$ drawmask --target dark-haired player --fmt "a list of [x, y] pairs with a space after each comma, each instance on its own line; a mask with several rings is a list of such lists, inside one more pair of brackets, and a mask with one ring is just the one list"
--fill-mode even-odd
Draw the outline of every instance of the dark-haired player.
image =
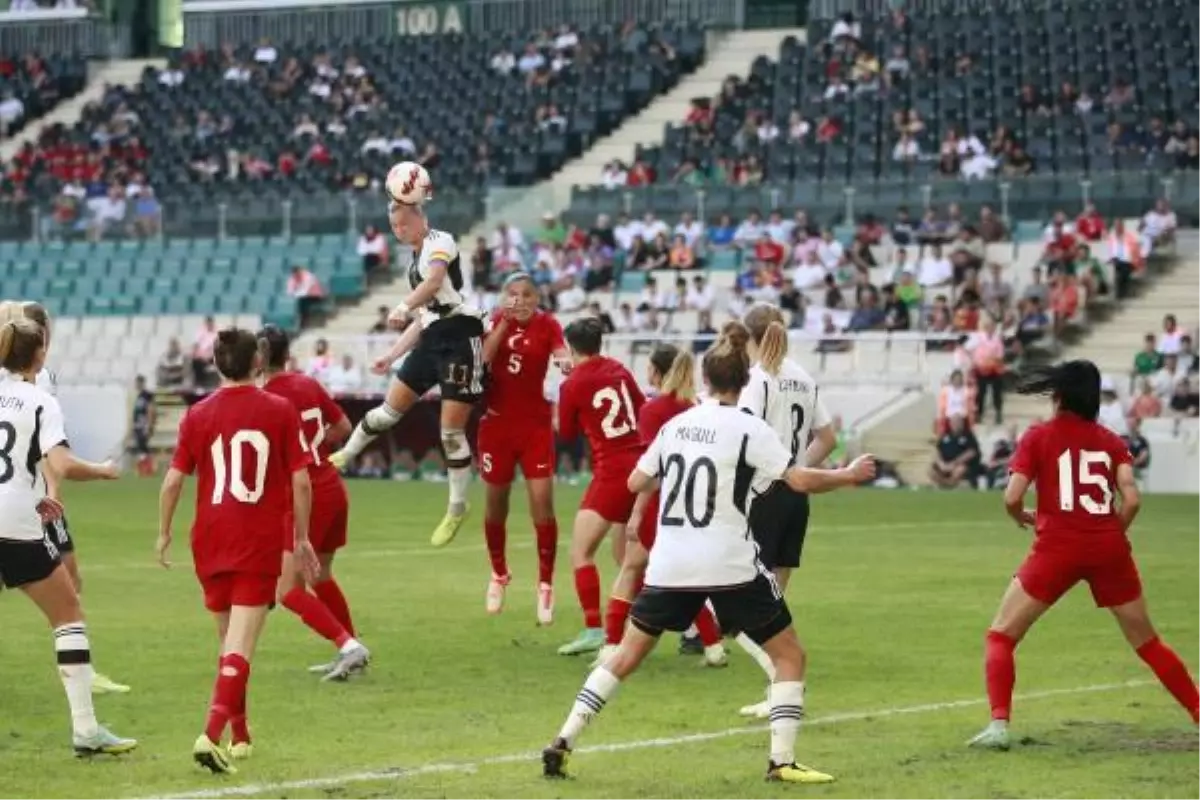
[[[1022, 436], [1010, 464], [1011, 475], [1004, 497], [1006, 511], [1021, 528], [1035, 527], [1034, 545], [1005, 592], [986, 637], [985, 673], [993, 721], [969, 743], [974, 746], [1005, 750], [1010, 747], [1009, 724], [1015, 675], [1014, 649], [1037, 620], [1078, 582], [1085, 580], [1098, 607], [1110, 609], [1127, 641], [1196, 722], [1200, 697], [1184, 662], [1158, 636], [1150, 619], [1127, 533], [1141, 506], [1129, 452], [1122, 439], [1096, 422], [1100, 405], [1100, 372], [1090, 361], [1073, 361], [1033, 371], [1020, 382], [1019, 392], [1051, 396], [1054, 418], [1031, 428]], [[1037, 513], [1024, 509], [1024, 497], [1031, 485], [1037, 489]]]
[[412, 247], [413, 255], [407, 274], [411, 291], [389, 316], [389, 324], [404, 329], [416, 318], [421, 328], [419, 334], [406, 332], [402, 340], [416, 345], [397, 372], [382, 405], [367, 412], [341, 449], [328, 458], [340, 470], [380, 435], [391, 429], [423, 395], [437, 385], [441, 393], [441, 437], [448, 472], [449, 500], [448, 511], [432, 535], [431, 543], [439, 548], [452, 541], [466, 517], [472, 453], [466, 430], [472, 406], [483, 395], [482, 312], [468, 304], [464, 293], [464, 277], [456, 242], [452, 234], [431, 228], [421, 206], [391, 202], [388, 210], [393, 233], [401, 242]]
[[688, 628], [706, 602], [710, 602], [722, 624], [744, 631], [767, 651], [777, 671], [770, 695], [770, 748], [767, 779], [787, 782], [826, 783], [833, 777], [795, 762], [795, 744], [801, 721], [803, 655], [788, 608], [771, 573], [759, 562], [756, 545], [747, 532], [751, 480], [759, 477], [785, 481], [794, 491], [821, 492], [850, 486], [874, 476], [872, 457], [863, 455], [845, 470], [817, 470], [791, 464], [791, 455], [765, 421], [738, 409], [738, 398], [749, 377], [748, 332], [740, 323], [729, 323], [702, 361], [704, 378], [713, 401], [696, 406], [668, 420], [627, 479], [630, 492], [649, 493], [662, 484], [657, 533], [645, 575], [645, 586], [632, 607], [629, 626], [615, 654], [590, 673], [557, 737], [543, 752], [543, 773], [549, 777], [563, 777], [566, 758], [582, 732], [653, 649], [664, 630], [680, 632]]
[[479, 424], [478, 441], [480, 472], [486, 487], [485, 536], [492, 569], [486, 596], [486, 611], [492, 614], [501, 613], [510, 576], [506, 556], [506, 527], [512, 483], [518, 464], [524, 475], [538, 550], [537, 619], [540, 625], [552, 624], [554, 603], [553, 580], [558, 534], [553, 504], [553, 483], [556, 452], [551, 407], [545, 396], [545, 380], [551, 360], [569, 368], [569, 356], [558, 321], [550, 314], [538, 309], [538, 294], [529, 275], [519, 272], [509, 276], [503, 284], [503, 308], [496, 312], [484, 344], [484, 361], [489, 364], [489, 379], [485, 397], [486, 411]]
[[[190, 408], [180, 425], [179, 442], [160, 493], [159, 563], [169, 568], [168, 552], [172, 539], [172, 524], [186, 475], [197, 472], [196, 512], [191, 534], [193, 560], [207, 609], [214, 614], [221, 643], [220, 664], [205, 728], [193, 747], [194, 761], [216, 773], [236, 771], [231, 759], [250, 756], [251, 748], [246, 712], [247, 685], [254, 651], [278, 585], [284, 553], [284, 536], [293, 535], [293, 555], [309, 583], [315, 582], [320, 567], [308, 538], [312, 490], [307, 469], [312, 459], [302, 443], [299, 418], [290, 402], [256, 387], [255, 380], [263, 361], [255, 332], [229, 328], [219, 332], [213, 357], [223, 385], [214, 393]], [[232, 728], [232, 750], [221, 744], [226, 725]]]
[[597, 651], [603, 646], [605, 638], [601, 622], [601, 583], [594, 557], [606, 534], [613, 530], [620, 561], [623, 555], [624, 527], [629, 519], [636, 498], [625, 483], [642, 450], [636, 422], [645, 398], [631, 373], [619, 362], [602, 354], [602, 322], [595, 318], [580, 318], [568, 325], [565, 335], [575, 365], [560, 389], [558, 421], [559, 437], [569, 441], [578, 436], [582, 428], [591, 449], [593, 478], [586, 490], [574, 523], [571, 547], [571, 558], [577, 595], [584, 614], [585, 628], [575, 639], [559, 648], [560, 655], [575, 655]]
[[311, 629], [337, 647], [337, 657], [333, 662], [316, 666], [311, 671], [323, 673], [323, 680], [343, 680], [365, 667], [369, 659], [369, 651], [356, 638], [347, 602], [331, 571], [335, 552], [346, 545], [350, 501], [338, 471], [327, 461], [328, 445], [343, 441], [350, 433], [351, 425], [340, 407], [318, 381], [301, 373], [287, 371], [290, 343], [287, 333], [276, 326], [267, 326], [258, 335], [267, 347], [262, 389], [289, 401], [299, 416], [303, 443], [311, 458], [309, 474], [313, 497], [309, 528], [309, 539], [320, 563], [320, 572], [309, 594], [292, 553], [292, 536], [285, 536], [282, 573], [277, 593], [280, 604], [298, 616]]

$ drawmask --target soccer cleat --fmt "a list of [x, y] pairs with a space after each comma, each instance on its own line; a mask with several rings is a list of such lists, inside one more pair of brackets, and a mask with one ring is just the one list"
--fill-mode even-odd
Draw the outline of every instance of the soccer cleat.
[[770, 705], [768, 699], [761, 702], [745, 706], [739, 709], [739, 715], [759, 719], [768, 719], [770, 712]]
[[544, 582], [538, 584], [537, 597], [537, 620], [539, 625], [543, 626], [547, 626], [551, 625], [553, 621], [554, 603], [555, 599], [553, 585]]
[[547, 778], [567, 778], [565, 767], [571, 751], [564, 739], [558, 738], [542, 751], [543, 776]]
[[1007, 722], [1003, 720], [993, 720], [987, 727], [968, 742], [968, 746], [985, 749], [1008, 751], [1011, 746]]
[[94, 673], [92, 689], [93, 695], [114, 694], [123, 694], [128, 693], [132, 690], [130, 686], [117, 683], [108, 677], [100, 673]]
[[603, 630], [599, 628], [586, 628], [572, 641], [558, 648], [558, 654], [568, 656], [580, 655], [597, 651], [605, 644], [605, 636]]
[[766, 776], [766, 780], [776, 782], [811, 784], [831, 783], [835, 780], [833, 776], [819, 771], [807, 766], [793, 762], [792, 764], [780, 765], [770, 763]]
[[727, 652], [722, 644], [718, 643], [704, 648], [704, 658], [703, 662], [704, 666], [718, 668], [728, 666], [728, 656]]
[[331, 454], [327, 457], [327, 461], [340, 471], [346, 468], [349, 458], [348, 454], [344, 450], [340, 449], [339, 450]]
[[493, 615], [501, 613], [503, 610], [505, 598], [506, 588], [510, 580], [510, 575], [498, 576], [493, 573], [489, 581], [486, 596], [485, 606], [487, 613]]
[[465, 508], [462, 514], [454, 514], [448, 511], [431, 536], [431, 544], [435, 547], [442, 547], [447, 545], [454, 539], [467, 516], [467, 512]]
[[370, 656], [369, 650], [364, 646], [359, 644], [340, 654], [331, 669], [321, 678], [322, 682], [337, 681], [346, 681], [354, 673], [364, 671], [369, 662]]
[[331, 671], [337, 663], [336, 661], [325, 662], [325, 663], [313, 665], [307, 668], [307, 672], [314, 674], [321, 674], [323, 675]]
[[139, 745], [136, 739], [119, 737], [102, 726], [98, 726], [96, 732], [90, 736], [81, 736], [77, 735], [73, 737], [73, 747], [77, 757], [85, 757], [97, 755], [118, 755], [132, 751]]
[[253, 755], [253, 742], [245, 741], [243, 742], [234, 742], [229, 746], [228, 753], [231, 759], [236, 760], [247, 760]]
[[590, 665], [592, 669], [603, 665], [619, 650], [619, 644], [605, 644], [599, 650]]
[[678, 650], [678, 655], [702, 655], [704, 652], [704, 647], [698, 635], [696, 636], [689, 636], [683, 635], [680, 640]]
[[232, 759], [228, 750], [220, 744], [212, 742], [203, 732], [195, 742], [193, 749], [193, 759], [199, 765], [208, 769], [214, 774], [232, 774], [238, 771], [232, 763]]

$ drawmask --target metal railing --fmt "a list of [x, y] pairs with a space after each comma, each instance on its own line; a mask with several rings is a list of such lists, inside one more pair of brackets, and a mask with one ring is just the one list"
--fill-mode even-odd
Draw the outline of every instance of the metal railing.
[[965, 15], [995, 13], [1009, 13], [1021, 11], [1041, 11], [1070, 5], [1072, 0], [809, 0], [809, 19], [826, 20], [835, 18], [847, 12], [852, 12], [860, 19], [881, 18], [889, 16], [894, 10], [901, 9], [910, 15], [951, 14]]
[[0, 13], [0, 52], [11, 56], [35, 51], [45, 56], [78, 54], [91, 59], [121, 58], [128, 54], [130, 41], [127, 27], [114, 25], [99, 14], [89, 14], [85, 9], [48, 9], [35, 11], [7, 11]]
[[633, 19], [640, 24], [695, 22], [718, 28], [738, 28], [744, 19], [745, 0], [447, 0], [379, 2], [371, 0], [314, 5], [284, 0], [244, 0], [246, 8], [242, 11], [243, 0], [195, 0], [184, 4], [185, 44], [215, 47], [227, 42], [250, 42], [266, 36], [277, 42], [319, 42], [331, 44], [339, 40], [394, 38], [452, 33], [479, 35], [501, 32], [533, 32], [567, 23], [584, 28], [600, 24], [619, 25]]

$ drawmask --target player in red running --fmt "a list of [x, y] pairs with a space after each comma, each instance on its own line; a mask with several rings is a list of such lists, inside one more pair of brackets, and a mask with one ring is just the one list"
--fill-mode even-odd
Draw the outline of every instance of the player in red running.
[[[659, 492], [638, 495], [627, 529], [625, 556], [606, 608], [605, 621], [606, 642], [592, 666], [603, 664], [619, 647], [633, 602], [642, 587], [643, 578], [658, 527]], [[696, 403], [694, 358], [691, 353], [668, 344], [661, 344], [650, 354], [647, 379], [658, 394], [643, 405], [638, 417], [638, 431], [644, 448], [648, 448], [660, 430], [669, 420], [693, 407]], [[727, 665], [727, 655], [721, 643], [721, 632], [711, 611], [706, 605], [698, 614], [695, 625], [704, 648], [705, 664], [718, 667]]]
[[556, 452], [551, 407], [545, 396], [545, 379], [552, 359], [566, 372], [571, 366], [560, 323], [550, 314], [538, 309], [538, 295], [530, 275], [520, 272], [508, 276], [503, 287], [503, 309], [494, 313], [491, 330], [483, 345], [483, 361], [489, 365], [489, 380], [485, 395], [485, 413], [479, 424], [477, 445], [481, 475], [487, 489], [484, 531], [492, 569], [486, 595], [486, 611], [496, 615], [503, 610], [506, 588], [511, 580], [506, 558], [506, 526], [512, 482], [519, 464], [524, 476], [538, 549], [537, 620], [540, 625], [552, 624], [554, 602], [553, 579], [558, 533], [553, 504], [553, 483]]
[[[302, 444], [299, 418], [289, 401], [258, 389], [253, 383], [263, 364], [255, 332], [237, 329], [220, 330], [214, 349], [214, 362], [222, 378], [222, 387], [190, 409], [180, 425], [179, 442], [161, 490], [158, 559], [168, 568], [172, 525], [186, 475], [198, 473], [196, 509], [191, 538], [194, 566], [203, 590], [205, 607], [214, 614], [222, 645], [219, 668], [205, 728], [193, 747], [193, 760], [215, 773], [236, 772], [232, 759], [250, 756], [251, 748], [245, 707], [251, 660], [279, 581], [284, 553], [284, 535], [294, 535], [293, 555], [309, 582], [314, 582], [320, 567], [308, 538], [312, 491], [307, 468], [312, 460]], [[232, 750], [221, 744], [226, 725], [232, 728]]]
[[288, 333], [271, 324], [257, 334], [267, 349], [263, 389], [289, 401], [299, 415], [303, 443], [312, 460], [309, 471], [313, 494], [309, 539], [320, 563], [320, 574], [308, 592], [292, 553], [290, 534], [284, 538], [284, 561], [277, 596], [280, 604], [295, 614], [310, 628], [338, 648], [334, 662], [313, 666], [310, 671], [322, 673], [322, 681], [343, 680], [366, 668], [370, 653], [356, 638], [347, 602], [331, 571], [336, 551], [345, 546], [347, 537], [349, 502], [345, 487], [337, 470], [327, 460], [328, 448], [345, 440], [352, 427], [341, 408], [318, 381], [304, 374], [287, 371], [290, 345]]
[[559, 648], [559, 655], [578, 655], [599, 650], [605, 639], [601, 621], [600, 577], [593, 558], [609, 529], [614, 530], [614, 547], [619, 561], [623, 560], [625, 526], [631, 514], [636, 497], [627, 487], [627, 480], [643, 449], [637, 429], [637, 418], [645, 399], [632, 374], [619, 362], [601, 354], [603, 330], [598, 318], [580, 318], [568, 325], [565, 334], [575, 366], [560, 389], [558, 423], [560, 436], [566, 440], [574, 440], [582, 429], [590, 445], [593, 475], [575, 519], [571, 547], [571, 558], [578, 598], [584, 614], [585, 628], [575, 639]]
[[[1141, 504], [1128, 449], [1122, 439], [1096, 422], [1100, 404], [1100, 373], [1090, 361], [1072, 361], [1039, 370], [1023, 379], [1018, 391], [1051, 396], [1055, 413], [1051, 421], [1031, 427], [1023, 436], [1010, 463], [1011, 477], [1005, 493], [1005, 509], [1021, 528], [1036, 526], [1033, 547], [1008, 587], [986, 637], [985, 673], [993, 721], [968, 744], [1005, 751], [1010, 747], [1009, 723], [1015, 677], [1014, 650], [1032, 625], [1080, 580], [1087, 582], [1097, 606], [1111, 610], [1127, 641], [1196, 722], [1198, 714], [1198, 689], [1183, 660], [1159, 638], [1150, 619], [1127, 533]], [[1023, 498], [1032, 484], [1037, 490], [1037, 513], [1024, 509]]]

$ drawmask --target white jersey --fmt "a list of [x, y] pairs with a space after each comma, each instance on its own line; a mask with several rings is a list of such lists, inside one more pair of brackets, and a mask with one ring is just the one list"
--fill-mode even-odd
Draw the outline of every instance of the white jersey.
[[789, 467], [790, 455], [765, 422], [732, 406], [711, 403], [695, 406], [667, 422], [637, 464], [638, 471], [661, 479], [656, 541], [650, 553], [645, 585], [662, 588], [720, 588], [748, 584], [763, 572], [746, 518], [750, 508], [752, 482], [779, 480]]
[[429, 275], [431, 262], [435, 260], [448, 263], [446, 277], [432, 300], [419, 310], [420, 320], [423, 329], [447, 317], [464, 315], [482, 317], [481, 311], [467, 303], [462, 266], [456, 242], [452, 234], [430, 228], [420, 248], [414, 251], [408, 273], [410, 288], [415, 290]]
[[780, 367], [778, 375], [772, 376], [757, 364], [751, 368], [749, 381], [739, 397], [739, 405], [748, 412], [765, 420], [791, 454], [793, 462], [805, 466], [803, 455], [807, 448], [812, 431], [832, 424], [829, 413], [820, 399], [816, 382], [801, 366], [785, 358]]
[[[35, 379], [35, 385], [45, 391], [53, 397], [57, 397], [58, 383], [56, 375], [50, 370], [44, 367], [37, 375]], [[0, 367], [0, 380], [6, 380], [13, 379], [13, 376], [6, 370]]]
[[44, 390], [30, 383], [14, 380], [0, 381], [0, 538], [35, 541], [43, 538], [43, 527], [35, 507], [45, 495], [39, 473], [39, 463], [52, 448], [67, 443], [62, 413], [57, 400]]

